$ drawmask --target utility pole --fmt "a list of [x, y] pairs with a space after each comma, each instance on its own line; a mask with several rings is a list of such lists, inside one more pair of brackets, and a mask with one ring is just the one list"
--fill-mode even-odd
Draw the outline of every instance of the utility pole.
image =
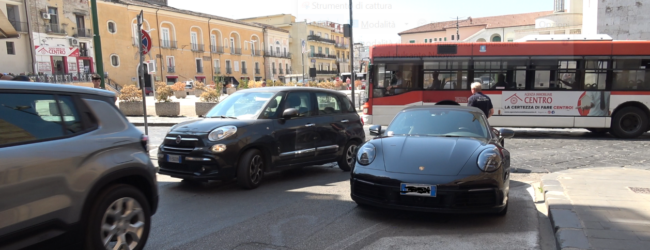
[[101, 76], [101, 82], [100, 87], [105, 90], [105, 74], [103, 66], [103, 60], [101, 48], [101, 41], [99, 27], [97, 8], [97, 0], [91, 0], [91, 9], [93, 22], [94, 44], [94, 48], [96, 68], [97, 73]]
[[350, 12], [350, 21], [349, 25], [350, 25], [349, 31], [350, 37], [349, 35], [350, 43], [350, 55], [351, 61], [350, 59], [351, 79], [352, 86], [351, 91], [351, 100], [354, 106], [354, 107], [356, 111], [355, 92], [355, 80], [356, 74], [354, 71], [354, 52], [353, 31], [353, 5], [352, 0], [349, 0]]
[[139, 62], [140, 62], [138, 70], [139, 72], [140, 85], [142, 93], [143, 101], [144, 121], [145, 135], [148, 135], [148, 124], [147, 120], [146, 99], [145, 89], [144, 68], [144, 57], [142, 40], [143, 38], [142, 33], [143, 13], [142, 9], [140, 13], [137, 17], [137, 25], [138, 29], [137, 29], [139, 40], [138, 45], [139, 43]]
[[457, 15], [457, 41], [461, 40], [460, 39], [459, 34], [459, 18]]

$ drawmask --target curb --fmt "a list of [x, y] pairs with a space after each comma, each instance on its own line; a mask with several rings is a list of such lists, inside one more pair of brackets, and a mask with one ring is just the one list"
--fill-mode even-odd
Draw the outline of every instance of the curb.
[[543, 189], [545, 201], [548, 211], [548, 216], [550, 220], [556, 240], [557, 249], [566, 250], [570, 249], [581, 250], [587, 250], [591, 248], [582, 224], [578, 216], [573, 210], [574, 208], [571, 202], [564, 192], [564, 188], [558, 179], [562, 173], [552, 173], [542, 177], [541, 187]]

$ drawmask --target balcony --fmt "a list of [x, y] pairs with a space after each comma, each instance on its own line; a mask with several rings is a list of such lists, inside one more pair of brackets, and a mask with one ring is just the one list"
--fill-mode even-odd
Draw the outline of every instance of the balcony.
[[14, 20], [9, 20], [9, 21], [17, 32], [27, 32], [28, 30], [27, 22], [21, 22]]
[[258, 75], [260, 74], [260, 69], [258, 68], [255, 69], [255, 74]]
[[74, 35], [73, 33], [73, 37], [78, 38], [89, 38], [93, 37], [93, 33], [91, 29], [79, 29], [79, 31], [78, 29]]
[[223, 46], [211, 45], [211, 53], [214, 54], [223, 54], [224, 52], [224, 48]]
[[177, 42], [175, 41], [161, 39], [160, 42], [160, 46], [161, 48], [172, 49], [176, 49], [177, 47]]
[[279, 74], [284, 74], [283, 69], [281, 68], [279, 68]]
[[247, 74], [247, 68], [243, 67], [242, 68], [242, 74]]
[[214, 74], [218, 74], [217, 75], [221, 74], [221, 70], [220, 67], [215, 67], [214, 70]]
[[348, 49], [349, 47], [350, 46], [346, 44], [342, 44], [338, 43], [334, 46], [337, 48], [342, 49]]
[[318, 70], [317, 69], [316, 74], [337, 74], [337, 71], [335, 70]]
[[251, 53], [253, 56], [262, 56], [261, 51], [262, 50], [252, 50]]
[[231, 54], [234, 55], [241, 55], [241, 48], [231, 48]]
[[286, 58], [290, 59], [291, 57], [291, 53], [289, 52], [283, 53], [285, 52], [280, 52], [267, 50], [264, 55], [266, 57], [271, 57]]
[[272, 72], [273, 74], [277, 74], [277, 70], [274, 68], [273, 67]]
[[204, 52], [204, 44], [198, 44], [192, 43], [191, 46], [191, 50], [194, 52]]
[[317, 35], [309, 35], [307, 38], [307, 40], [312, 41], [322, 42], [323, 43], [336, 44], [335, 40], [331, 39], [329, 39], [323, 38]]
[[175, 66], [168, 66], [167, 69], [167, 73], [175, 73]]
[[350, 60], [348, 59], [339, 57], [338, 59], [337, 57], [337, 62], [344, 63], [349, 63]]
[[64, 29], [61, 25], [57, 24], [45, 24], [44, 26], [46, 33], [55, 34], [64, 34], [66, 33]]
[[332, 59], [336, 59], [336, 55], [330, 55], [315, 53], [312, 54], [311, 53], [309, 57], [314, 58], [319, 58]]
[[79, 51], [80, 52], [79, 56], [82, 57], [90, 57], [89, 50], [87, 49], [80, 48]]
[[226, 70], [226, 74], [232, 74], [232, 68], [227, 67]]

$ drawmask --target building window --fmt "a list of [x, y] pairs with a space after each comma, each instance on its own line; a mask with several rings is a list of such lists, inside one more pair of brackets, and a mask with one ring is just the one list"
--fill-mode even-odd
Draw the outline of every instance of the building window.
[[508, 42], [513, 42], [515, 40], [511, 38], [510, 39], [509, 37]]
[[497, 35], [496, 35], [492, 37], [491, 41], [494, 42], [501, 42], [501, 36]]
[[452, 42], [454, 39], [454, 35], [452, 35], [451, 38]]
[[564, 30], [556, 30], [552, 33], [557, 34], [562, 34], [562, 35], [566, 34], [566, 31]]
[[119, 56], [117, 55], [111, 55], [111, 65], [115, 67], [118, 67], [120, 65]]
[[445, 36], [444, 41], [447, 41], [447, 37], [446, 38]]
[[108, 31], [113, 34], [117, 33], [116, 32], [116, 24], [114, 22], [110, 21], [108, 23]]
[[168, 56], [167, 59], [167, 63], [168, 73], [175, 73], [175, 61], [173, 56]]
[[415, 40], [410, 40], [409, 43], [415, 43]]
[[171, 44], [170, 41], [170, 33], [168, 28], [163, 28], [161, 29], [162, 33], [162, 39], [161, 44], [163, 48], [169, 48]]
[[570, 32], [570, 34], [581, 34], [581, 29], [571, 29]]
[[202, 59], [198, 58], [196, 60], [196, 72], [199, 73], [203, 73], [203, 70]]
[[329, 55], [329, 48], [325, 48], [325, 54], [328, 55]]
[[564, 0], [555, 0], [555, 12], [564, 12]]
[[196, 32], [192, 32], [190, 33], [191, 37], [191, 48], [193, 51], [197, 51], [198, 49], [198, 36]]
[[550, 35], [551, 32], [549, 31], [543, 31], [545, 32], [541, 32], [538, 34], [543, 35]]
[[7, 52], [8, 55], [15, 55], [15, 51], [14, 42], [6, 42]]

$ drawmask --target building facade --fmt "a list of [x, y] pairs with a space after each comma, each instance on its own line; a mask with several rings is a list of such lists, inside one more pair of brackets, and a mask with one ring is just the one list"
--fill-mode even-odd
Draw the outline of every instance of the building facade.
[[292, 68], [290, 46], [290, 36], [288, 30], [277, 28], [271, 25], [256, 23], [264, 28], [264, 61], [264, 68], [265, 74], [268, 78], [266, 80], [285, 82], [287, 80], [286, 76], [291, 74]]
[[[165, 1], [155, 1], [115, 0], [111, 2], [98, 1], [98, 15], [104, 63], [104, 67], [111, 82], [119, 85], [138, 84], [138, 70], [139, 66], [138, 47], [137, 16], [142, 10], [144, 17], [142, 29], [148, 33], [152, 41], [151, 51], [145, 56], [145, 66], [146, 70], [144, 87], [152, 87], [154, 82], [164, 82], [171, 84], [180, 81], [199, 81], [207, 83], [218, 82], [231, 83], [236, 86], [241, 80], [260, 79], [265, 78], [263, 69], [264, 59], [262, 54], [263, 28], [257, 25], [217, 16], [183, 10], [167, 6]], [[153, 1], [157, 4], [150, 4]]]
[[[632, 0], [581, 0], [583, 4], [583, 16], [582, 25], [584, 34], [592, 35], [597, 34], [607, 34], [615, 40], [650, 40], [650, 16], [647, 14], [650, 13], [650, 2], [646, 1]], [[564, 0], [555, 0], [559, 2]]]
[[34, 61], [33, 60], [29, 29], [27, 19], [27, 10], [24, 1], [16, 0], [0, 0], [0, 38], [3, 38], [0, 42], [0, 73], [11, 73], [16, 75], [23, 74], [32, 74], [34, 70], [32, 66]]
[[362, 73], [367, 72], [367, 64], [369, 61], [369, 46], [364, 46], [363, 43], [355, 43], [354, 46], [354, 72], [358, 73]]
[[88, 0], [73, 1], [59, 0], [27, 0], [27, 19], [29, 23], [28, 28], [32, 31], [31, 38], [33, 42], [33, 55], [35, 73], [45, 77], [34, 80], [51, 82], [90, 81], [90, 74], [95, 73], [95, 56], [93, 52], [93, 36], [90, 4]]

